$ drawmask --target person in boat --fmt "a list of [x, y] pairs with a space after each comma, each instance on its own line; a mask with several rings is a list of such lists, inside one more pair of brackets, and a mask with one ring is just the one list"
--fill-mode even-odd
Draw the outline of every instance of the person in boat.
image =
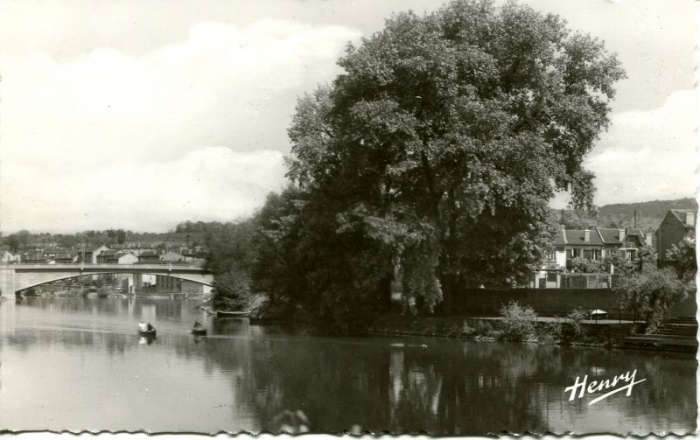
[[151, 332], [155, 330], [155, 328], [151, 325], [150, 321], [147, 325], [147, 331]]
[[148, 327], [147, 324], [143, 323], [144, 322], [139, 322], [138, 327], [139, 327], [139, 331], [144, 331], [142, 332], [148, 331]]
[[200, 330], [204, 328], [201, 323], [197, 320], [196, 319], [193, 328], [193, 330]]

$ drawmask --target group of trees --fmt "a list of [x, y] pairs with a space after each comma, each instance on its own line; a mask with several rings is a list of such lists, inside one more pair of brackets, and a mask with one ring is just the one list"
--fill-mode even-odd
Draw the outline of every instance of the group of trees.
[[583, 159], [607, 124], [614, 83], [625, 76], [620, 64], [595, 38], [568, 30], [560, 17], [537, 13], [527, 6], [510, 3], [498, 8], [489, 1], [457, 1], [422, 17], [410, 12], [397, 14], [386, 21], [385, 29], [363, 40], [359, 48], [351, 45], [338, 63], [345, 71], [330, 84], [300, 98], [289, 132], [293, 148], [287, 164], [292, 185], [279, 195], [272, 195], [251, 223], [256, 230], [252, 244], [255, 248], [249, 284], [253, 290], [267, 293], [270, 307], [334, 322], [348, 323], [369, 317], [388, 308], [392, 283], [400, 283], [409, 309], [418, 312], [449, 306], [452, 296], [465, 286], [504, 287], [525, 281], [544, 258], [555, 229], [550, 219], [548, 203], [556, 190], [568, 190], [575, 209], [590, 209], [594, 190], [593, 174], [583, 168]]
[[5, 245], [9, 246], [11, 252], [18, 252], [48, 245], [61, 247], [70, 249], [84, 244], [89, 245], [102, 245], [123, 244], [127, 241], [127, 237], [132, 232], [121, 229], [109, 229], [104, 231], [96, 230], [90, 230], [79, 233], [71, 234], [34, 233], [24, 230], [5, 236], [2, 240]]
[[628, 309], [637, 311], [647, 323], [647, 332], [654, 332], [664, 318], [667, 311], [675, 304], [696, 293], [696, 281], [697, 267], [695, 243], [695, 236], [689, 236], [667, 253], [666, 258], [675, 261], [676, 265], [662, 268], [657, 267], [657, 255], [650, 249], [640, 254], [634, 264], [630, 263], [616, 267], [616, 273], [620, 274], [619, 283], [614, 289], [622, 294], [623, 305]]
[[596, 227], [607, 228], [624, 228], [636, 224], [637, 228], [646, 231], [656, 231], [670, 209], [698, 209], [698, 204], [694, 198], [683, 198], [683, 199], [654, 201], [624, 204], [613, 204], [587, 209], [570, 209], [552, 210], [551, 215], [559, 223], [565, 225], [567, 229], [583, 229]]
[[178, 225], [176, 230], [164, 233], [146, 232], [134, 232], [122, 229], [90, 230], [72, 234], [33, 233], [26, 230], [22, 230], [2, 237], [1, 242], [9, 247], [11, 252], [18, 252], [33, 249], [37, 247], [56, 246], [68, 249], [74, 249], [82, 245], [90, 246], [107, 245], [120, 245], [131, 243], [166, 246], [171, 245], [185, 245], [196, 246], [204, 244], [204, 237], [211, 232], [225, 228], [226, 224], [218, 222], [185, 222]]

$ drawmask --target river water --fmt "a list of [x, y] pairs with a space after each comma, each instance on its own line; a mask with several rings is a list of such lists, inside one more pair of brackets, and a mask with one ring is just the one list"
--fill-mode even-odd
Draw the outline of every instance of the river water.
[[[313, 432], [336, 432], [353, 429], [400, 432], [426, 431], [433, 434], [480, 434], [510, 432], [638, 433], [693, 432], [696, 426], [696, 361], [692, 356], [668, 353], [497, 343], [480, 343], [435, 338], [397, 337], [344, 338], [314, 336], [276, 326], [254, 326], [245, 319], [207, 317], [195, 309], [196, 300], [94, 298], [40, 298], [16, 303], [6, 301], [0, 304], [0, 430], [134, 430], [202, 432], [276, 431], [285, 424], [293, 426], [304, 421]], [[564, 389], [578, 378], [605, 379], [636, 369], [638, 381], [628, 397], [624, 390], [590, 406], [593, 395], [571, 401]], [[157, 340], [148, 341], [135, 334], [136, 323], [149, 320], [158, 330]], [[196, 338], [188, 333], [196, 317], [210, 330], [207, 338]]]

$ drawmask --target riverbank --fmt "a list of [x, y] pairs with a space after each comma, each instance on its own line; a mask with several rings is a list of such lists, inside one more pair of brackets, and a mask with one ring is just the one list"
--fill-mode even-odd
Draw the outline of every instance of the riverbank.
[[681, 351], [688, 352], [688, 348], [650, 345], [631, 345], [625, 339], [631, 336], [644, 334], [645, 324], [630, 322], [584, 320], [576, 323], [560, 318], [540, 318], [532, 323], [534, 331], [529, 334], [523, 334], [521, 338], [513, 338], [512, 333], [508, 337], [505, 320], [497, 317], [418, 317], [393, 315], [383, 317], [375, 321], [367, 330], [368, 335], [403, 336], [426, 336], [491, 342], [500, 341], [516, 341], [529, 343], [600, 347], [620, 349], [640, 349], [662, 351]]

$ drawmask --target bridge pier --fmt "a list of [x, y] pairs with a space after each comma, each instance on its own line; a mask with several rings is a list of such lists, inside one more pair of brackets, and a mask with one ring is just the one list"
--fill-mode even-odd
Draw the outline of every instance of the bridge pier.
[[6, 299], [15, 300], [16, 296], [15, 295], [16, 288], [15, 277], [16, 274], [14, 268], [10, 265], [0, 265], [0, 294], [2, 299]]

